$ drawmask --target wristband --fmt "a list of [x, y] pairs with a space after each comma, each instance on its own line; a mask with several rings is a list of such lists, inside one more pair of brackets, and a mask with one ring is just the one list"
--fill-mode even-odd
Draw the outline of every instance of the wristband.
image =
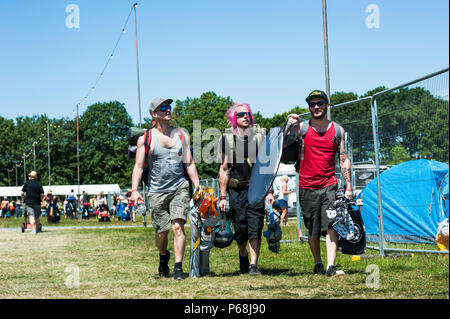
[[227, 196], [219, 196], [219, 199], [222, 200], [226, 200], [227, 198]]

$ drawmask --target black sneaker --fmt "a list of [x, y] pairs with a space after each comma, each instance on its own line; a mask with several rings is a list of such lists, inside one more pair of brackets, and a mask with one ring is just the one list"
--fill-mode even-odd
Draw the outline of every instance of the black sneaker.
[[332, 265], [330, 266], [329, 266], [326, 272], [326, 275], [329, 276], [340, 276], [345, 274], [344, 271], [336, 269], [336, 266]]
[[248, 270], [250, 276], [256, 276], [261, 274], [256, 264], [252, 264], [251, 266], [250, 264], [249, 270], [249, 272]]
[[176, 268], [175, 267], [174, 272], [173, 278], [176, 280], [183, 280], [185, 279], [182, 269], [178, 268]]
[[248, 255], [248, 252], [247, 255], [248, 256], [242, 257], [239, 252], [239, 254], [240, 270], [241, 274], [245, 274], [249, 272], [249, 267], [250, 267]]
[[163, 259], [160, 259], [160, 262], [158, 270], [160, 278], [161, 277], [169, 277], [170, 273], [168, 263], [170, 259], [170, 253], [171, 252], [167, 251], [165, 257], [164, 255]]
[[318, 263], [314, 265], [314, 271], [313, 269], [314, 274], [325, 274], [325, 269], [324, 271], [323, 263]]

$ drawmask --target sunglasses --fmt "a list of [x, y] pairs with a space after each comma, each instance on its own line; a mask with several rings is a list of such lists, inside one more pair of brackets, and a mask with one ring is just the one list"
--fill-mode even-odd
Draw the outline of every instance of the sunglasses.
[[166, 110], [170, 110], [172, 109], [171, 105], [166, 105], [168, 106], [163, 106], [158, 109], [157, 111], [160, 111], [165, 112]]
[[250, 119], [250, 112], [238, 112], [240, 113], [236, 113], [236, 117], [239, 118], [244, 117], [246, 114]]
[[318, 106], [320, 107], [326, 104], [326, 102], [324, 101], [320, 101], [318, 102], [311, 102], [309, 103], [309, 107], [313, 107], [317, 105]]

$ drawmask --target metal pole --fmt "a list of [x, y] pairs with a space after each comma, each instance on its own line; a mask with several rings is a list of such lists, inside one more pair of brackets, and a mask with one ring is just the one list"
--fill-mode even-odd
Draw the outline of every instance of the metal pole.
[[16, 182], [16, 186], [18, 186], [18, 180], [17, 167], [17, 163], [15, 163], [15, 172]]
[[[301, 226], [301, 213], [299, 201], [297, 199], [296, 203], [297, 219], [297, 240], [301, 240], [299, 239], [303, 236]], [[299, 182], [299, 174], [296, 174], [296, 199], [300, 198], [299, 197], [299, 186], [298, 188]]]
[[36, 171], [35, 158], [36, 157], [35, 152], [35, 143], [33, 143], [33, 167], [34, 169], [32, 170]]
[[136, 2], [133, 6], [134, 16], [135, 40], [136, 54], [136, 59], [137, 77], [137, 81], [138, 97], [139, 117], [139, 127], [141, 127], [141, 106], [140, 87], [139, 67], [138, 48], [137, 28], [136, 15], [136, 8], [138, 5]]
[[51, 184], [51, 180], [50, 173], [51, 175], [50, 160], [50, 142], [49, 125], [49, 121], [47, 121], [48, 144], [48, 174], [49, 172], [48, 181], [49, 179], [48, 183], [49, 187]]
[[[329, 99], [330, 99], [330, 88], [329, 71], [329, 67], [328, 46], [328, 42], [327, 21], [327, 15], [326, 0], [322, 0], [323, 22], [324, 45], [325, 70], [326, 93]], [[327, 119], [331, 121], [331, 110], [328, 110], [327, 115]]]
[[26, 160], [25, 153], [23, 153], [24, 167], [24, 184], [26, 181]]
[[[139, 68], [138, 43], [137, 26], [136, 9], [138, 5], [136, 2], [133, 6], [134, 18], [135, 39], [136, 59], [137, 80], [138, 99], [139, 119], [139, 127], [143, 126], [142, 125], [141, 106], [140, 81]], [[142, 189], [144, 197], [145, 199], [146, 197], [145, 183], [143, 180], [142, 183]]]
[[384, 228], [383, 221], [382, 200], [381, 195], [380, 172], [380, 165], [379, 160], [380, 156], [379, 151], [378, 121], [377, 104], [376, 98], [372, 98], [371, 101], [372, 125], [374, 146], [376, 171], [377, 189], [378, 212], [379, 234], [379, 243], [380, 255], [384, 256]]
[[80, 195], [80, 172], [79, 153], [79, 104], [77, 104], [77, 108], [76, 127], [76, 137], [77, 141], [76, 145], [77, 149], [77, 178], [78, 190], [77, 192], [79, 197]]

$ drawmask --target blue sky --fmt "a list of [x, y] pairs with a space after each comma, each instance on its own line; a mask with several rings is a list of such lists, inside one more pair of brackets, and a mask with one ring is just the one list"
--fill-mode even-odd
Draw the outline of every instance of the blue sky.
[[[142, 0], [137, 9], [142, 117], [148, 116], [148, 105], [153, 98], [159, 96], [182, 100], [188, 97], [198, 97], [204, 92], [213, 91], [222, 96], [249, 103], [255, 111], [267, 116], [286, 111], [295, 106], [305, 106], [304, 98], [312, 89], [325, 89], [322, 13], [322, 0], [170, 0], [158, 1]], [[99, 76], [114, 46], [134, 2], [126, 0], [38, 0], [0, 0], [1, 49], [0, 54], [0, 94], [1, 116], [8, 118], [46, 114], [52, 118], [75, 117], [76, 104], [81, 101]], [[342, 91], [362, 94], [380, 85], [393, 87], [449, 66], [449, 0], [327, 0], [331, 92]], [[138, 122], [138, 105], [133, 15], [131, 15], [126, 32], [122, 37], [104, 76], [80, 108], [81, 113], [93, 102], [115, 100], [123, 102], [134, 121]], [[67, 28], [66, 19], [69, 14], [65, 10], [68, 4], [76, 4], [80, 10], [80, 28]], [[366, 23], [368, 4], [376, 4], [379, 9], [379, 28], [367, 28]]]

